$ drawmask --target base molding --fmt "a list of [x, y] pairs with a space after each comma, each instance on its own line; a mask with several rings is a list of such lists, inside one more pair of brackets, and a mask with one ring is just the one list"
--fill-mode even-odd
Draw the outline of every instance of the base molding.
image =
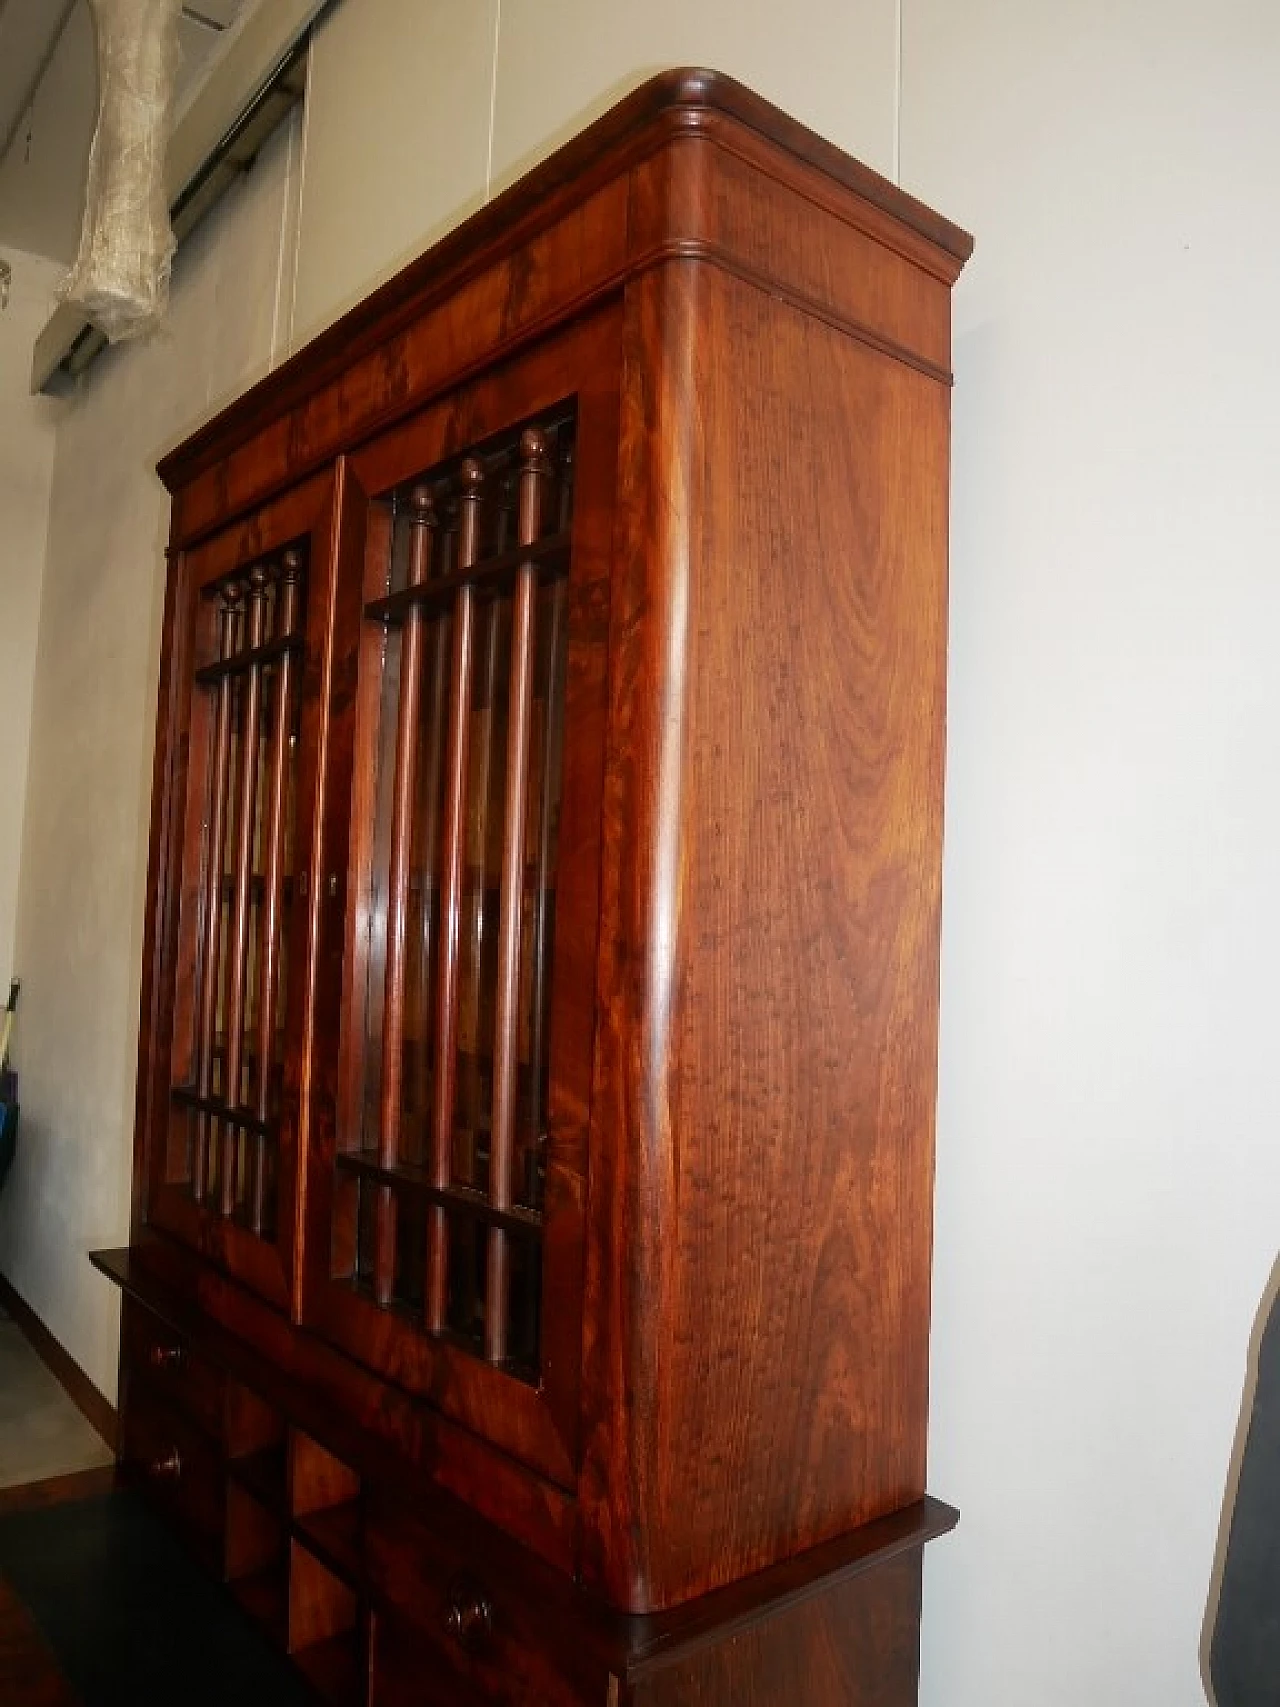
[[113, 1452], [118, 1448], [118, 1416], [115, 1408], [7, 1278], [0, 1273], [0, 1306], [11, 1316], [41, 1360], [58, 1381], [76, 1406]]

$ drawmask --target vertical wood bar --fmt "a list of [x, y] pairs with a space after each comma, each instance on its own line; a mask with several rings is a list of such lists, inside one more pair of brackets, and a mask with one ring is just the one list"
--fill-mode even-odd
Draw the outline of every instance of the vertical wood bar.
[[[378, 1160], [384, 1165], [394, 1165], [400, 1158], [400, 1136], [402, 1115], [406, 942], [416, 780], [425, 619], [421, 606], [407, 611], [402, 631], [388, 882], [378, 1144]], [[389, 1303], [394, 1287], [396, 1243], [396, 1200], [390, 1187], [380, 1187], [376, 1199], [374, 1237], [374, 1292], [379, 1305]], [[412, 492], [409, 503], [410, 543], [408, 585], [422, 586], [430, 572], [436, 514], [430, 490], [421, 486]]]
[[[533, 648], [537, 585], [536, 565], [527, 562], [517, 573], [512, 624], [507, 761], [495, 1024], [490, 1179], [490, 1201], [498, 1208], [510, 1208], [516, 1084], [519, 968], [533, 668]], [[518, 545], [532, 544], [540, 534], [545, 484], [551, 469], [547, 434], [533, 426], [521, 435]], [[506, 1357], [509, 1265], [505, 1232], [495, 1226], [488, 1236], [485, 1311], [485, 1356], [498, 1363]]]
[[[481, 1140], [480, 1123], [484, 1052], [491, 1043], [492, 1015], [489, 1011], [483, 1046], [480, 1033], [485, 1021], [485, 922], [491, 783], [497, 722], [498, 660], [504, 601], [496, 596], [484, 602], [483, 637], [477, 636], [475, 705], [484, 712], [475, 721], [468, 793], [479, 809], [467, 830], [478, 833], [476, 860], [479, 870], [469, 922], [467, 964], [460, 976], [474, 984], [475, 1040], [467, 1063], [466, 1083], [458, 1098], [458, 1109], [465, 1110], [470, 1129], [465, 1132], [454, 1125], [454, 1175], [477, 1187], [481, 1183], [477, 1176], [477, 1153]], [[494, 553], [503, 554], [513, 541], [518, 479], [513, 470], [501, 478], [498, 493]], [[474, 1320], [479, 1289], [473, 1264], [466, 1269], [468, 1295], [463, 1305], [466, 1320]], [[458, 1158], [459, 1139], [466, 1142], [466, 1157]]]
[[[236, 808], [237, 839], [231, 921], [229, 933], [226, 1008], [224, 1018], [225, 1056], [224, 1100], [230, 1110], [242, 1103], [242, 1079], [247, 952], [258, 768], [262, 676], [261, 665], [250, 665], [242, 688], [240, 762]], [[237, 1126], [229, 1119], [223, 1126], [219, 1188], [219, 1212], [226, 1217], [234, 1212]], [[261, 566], [255, 566], [249, 577], [247, 647], [252, 650], [262, 645], [267, 574]]]
[[[203, 1099], [211, 1096], [216, 1041], [223, 864], [231, 728], [232, 688], [230, 676], [222, 676], [217, 683], [206, 852], [207, 867], [205, 885], [196, 1089]], [[203, 1202], [208, 1190], [210, 1117], [202, 1111], [195, 1119], [195, 1151], [192, 1164], [192, 1189], [195, 1200]], [[226, 661], [234, 652], [236, 619], [241, 596], [239, 584], [231, 583], [221, 591], [219, 614], [219, 661]]]
[[430, 700], [423, 757], [422, 807], [422, 934], [419, 946], [419, 973], [418, 984], [422, 1031], [416, 1064], [415, 1107], [420, 1111], [425, 1130], [424, 1153], [429, 1153], [431, 1076], [430, 1018], [432, 950], [438, 939], [440, 910], [438, 901], [441, 816], [441, 781], [445, 755], [449, 619], [442, 614], [431, 621]]
[[[468, 834], [475, 834], [478, 846], [470, 850], [480, 877], [472, 898], [472, 912], [467, 922], [467, 974], [462, 987], [471, 983], [474, 1003], [475, 1035], [473, 1048], [466, 1064], [466, 1082], [458, 1102], [471, 1126], [466, 1135], [468, 1150], [465, 1166], [458, 1170], [469, 1184], [476, 1184], [476, 1157], [482, 1074], [481, 1026], [483, 1017], [484, 953], [484, 918], [489, 832], [489, 813], [498, 675], [498, 645], [502, 605], [496, 597], [485, 602], [482, 620], [482, 638], [478, 636], [475, 695], [476, 708], [485, 710], [475, 721], [467, 793], [479, 809], [467, 826]], [[455, 1154], [461, 1133], [455, 1125]]]
[[[550, 968], [547, 964], [549, 907], [547, 887], [551, 858], [553, 806], [558, 805], [555, 768], [552, 762], [561, 740], [564, 711], [564, 683], [561, 671], [562, 656], [567, 643], [567, 578], [555, 581], [550, 596], [551, 607], [547, 647], [548, 676], [543, 724], [543, 743], [530, 955], [529, 1086], [527, 1120], [529, 1176], [525, 1182], [525, 1200], [531, 1208], [541, 1208], [536, 1168], [544, 1137], [546, 1113], [543, 1102], [543, 1056], [546, 1045], [546, 1016]], [[572, 525], [575, 464], [572, 436], [559, 446], [558, 532], [568, 533]]]
[[[431, 1167], [433, 1182], [442, 1187], [449, 1183], [455, 1091], [461, 882], [465, 839], [466, 795], [469, 747], [474, 611], [474, 596], [469, 586], [459, 589], [453, 616], [453, 645], [449, 732], [445, 774], [445, 809], [440, 881], [440, 935]], [[427, 1328], [437, 1332], [444, 1326], [447, 1312], [448, 1226], [444, 1211], [434, 1206], [429, 1210], [424, 1311]], [[461, 468], [460, 524], [458, 568], [473, 567], [479, 551], [483, 466], [469, 458]]]
[[560, 664], [566, 640], [567, 581], [559, 578], [550, 589], [550, 620], [548, 626], [548, 677], [543, 726], [543, 747], [530, 954], [529, 1086], [527, 1108], [527, 1133], [533, 1159], [530, 1177], [524, 1186], [529, 1207], [540, 1207], [536, 1185], [536, 1164], [545, 1122], [542, 1091], [546, 1009], [549, 969], [546, 963], [548, 943], [548, 877], [553, 852], [552, 829], [556, 797], [554, 760], [564, 713], [563, 678]]
[[[285, 815], [287, 805], [289, 746], [293, 717], [295, 669], [293, 657], [287, 652], [278, 663], [275, 684], [275, 714], [268, 757], [268, 790], [264, 826], [264, 888], [262, 914], [256, 1049], [258, 1070], [255, 1114], [263, 1122], [269, 1119], [271, 1076], [275, 1049], [276, 1015], [281, 946]], [[277, 597], [277, 637], [292, 637], [298, 617], [301, 556], [293, 548], [284, 554]], [[265, 1203], [265, 1137], [257, 1132], [252, 1137], [250, 1185], [250, 1218], [254, 1232], [262, 1231]]]

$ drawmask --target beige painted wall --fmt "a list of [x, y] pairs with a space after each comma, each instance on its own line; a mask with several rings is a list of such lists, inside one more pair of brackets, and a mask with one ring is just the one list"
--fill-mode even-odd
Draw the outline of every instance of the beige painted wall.
[[154, 342], [111, 351], [92, 368], [58, 424], [34, 691], [17, 923], [17, 955], [24, 977], [18, 1051], [23, 1109], [18, 1159], [0, 1201], [0, 1267], [101, 1389], [115, 1397], [118, 1295], [88, 1267], [86, 1252], [127, 1237], [141, 945], [167, 497], [152, 471], [156, 458], [222, 400], [260, 374], [285, 343], [298, 167], [298, 127], [280, 131], [252, 173], [183, 250], [174, 274], [171, 318]]
[[[28, 114], [0, 164], [0, 242], [71, 264], [79, 242], [85, 175], [96, 117], [97, 91], [95, 34], [89, 6], [81, 0], [70, 16]], [[46, 0], [51, 8], [62, 0]]]
[[313, 44], [308, 103], [305, 189], [302, 203], [295, 327], [299, 339], [311, 335], [652, 72], [672, 65], [705, 63], [739, 77], [883, 172], [892, 172], [896, 153], [896, 0], [792, 0], [782, 26], [774, 0], [650, 0], [646, 6], [608, 0], [342, 0]]
[[1280, 364], [1274, 328], [1280, 296], [1280, 181], [1280, 11], [1268, 0], [1073, 0], [906, 0], [902, 124], [904, 183], [972, 226], [979, 245], [957, 293], [951, 644], [930, 1477], [967, 1515], [955, 1539], [932, 1549], [925, 1573], [925, 1707], [1202, 1707], [1197, 1651], [1254, 1315], [1280, 1248], [1280, 670]]
[[8, 307], [0, 312], [0, 554], [0, 999], [7, 995], [9, 979], [14, 974], [13, 943], [37, 633], [58, 405], [49, 399], [28, 397], [30, 345], [50, 312], [51, 293], [60, 269], [42, 258], [6, 249], [4, 255], [14, 269]]

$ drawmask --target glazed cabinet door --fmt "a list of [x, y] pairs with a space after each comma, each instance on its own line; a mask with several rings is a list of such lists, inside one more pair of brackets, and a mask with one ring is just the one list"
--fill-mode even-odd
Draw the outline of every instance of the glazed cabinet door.
[[610, 310], [462, 389], [352, 457], [346, 471], [351, 512], [363, 511], [363, 576], [339, 595], [327, 789], [334, 804], [328, 887], [342, 898], [326, 915], [309, 1196], [306, 1318], [339, 1346], [550, 1478], [572, 1486], [576, 1466], [582, 1326], [583, 1228], [594, 1019], [609, 570], [617, 441], [620, 316]]
[[179, 555], [171, 566], [153, 850], [154, 933], [147, 959], [140, 1100], [147, 1141], [146, 1220], [192, 1245], [277, 1306], [294, 1306], [299, 1226], [298, 1159], [305, 1141], [302, 1092], [309, 998], [324, 657], [335, 580], [336, 522], [333, 478], [310, 481], [238, 525]]

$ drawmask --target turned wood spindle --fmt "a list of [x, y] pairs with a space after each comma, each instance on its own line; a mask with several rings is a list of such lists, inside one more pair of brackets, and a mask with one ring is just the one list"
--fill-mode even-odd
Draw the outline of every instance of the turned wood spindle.
[[[489, 1199], [495, 1208], [510, 1209], [518, 1049], [519, 967], [533, 670], [534, 624], [538, 580], [536, 565], [526, 561], [517, 572], [513, 603], [498, 961], [493, 1060], [493, 1093]], [[541, 533], [547, 482], [552, 471], [547, 433], [530, 426], [520, 439], [520, 474], [517, 525], [519, 546], [534, 544]], [[505, 1231], [493, 1226], [488, 1235], [485, 1308], [485, 1356], [499, 1363], [507, 1356], [508, 1285], [509, 1256]]]
[[551, 878], [558, 793], [559, 746], [564, 713], [564, 654], [566, 641], [567, 581], [559, 577], [550, 588], [547, 643], [547, 678], [542, 725], [542, 747], [530, 945], [528, 1083], [526, 1131], [529, 1176], [524, 1187], [529, 1207], [540, 1208], [537, 1168], [547, 1117], [544, 1094], [544, 1056], [547, 1045], [546, 1012], [550, 973], [550, 924], [554, 902]]
[[[439, 959], [431, 1165], [433, 1183], [446, 1188], [450, 1180], [456, 1080], [460, 911], [465, 840], [473, 652], [474, 596], [471, 587], [460, 587], [454, 606], [449, 731], [445, 767], [444, 830], [440, 872]], [[446, 1323], [448, 1284], [448, 1224], [444, 1211], [434, 1205], [429, 1212], [426, 1263], [425, 1318], [428, 1328], [438, 1332]], [[481, 462], [469, 457], [460, 470], [458, 569], [473, 568], [479, 555], [484, 472]]]
[[[420, 604], [407, 610], [402, 629], [386, 921], [385, 971], [377, 1157], [383, 1166], [394, 1166], [400, 1159], [403, 1083], [406, 943], [421, 696], [425, 615]], [[390, 1187], [381, 1186], [376, 1197], [374, 1237], [374, 1293], [380, 1305], [389, 1302], [394, 1288], [396, 1244], [396, 1200]], [[429, 578], [437, 516], [430, 488], [420, 485], [410, 495], [408, 516], [410, 532], [408, 586], [419, 587]]]
[[[225, 1100], [229, 1110], [241, 1107], [247, 958], [258, 767], [262, 682], [262, 666], [256, 662], [247, 668], [241, 691], [240, 771], [236, 799], [236, 846], [231, 921], [229, 933], [225, 1020]], [[240, 1130], [231, 1118], [223, 1127], [219, 1187], [219, 1213], [229, 1217], [235, 1210], [237, 1137]], [[250, 572], [247, 630], [247, 647], [252, 652], [262, 645], [268, 575], [260, 564]]]
[[[256, 1117], [265, 1124], [271, 1113], [271, 1080], [275, 1050], [282, 938], [285, 834], [296, 671], [292, 653], [284, 652], [276, 667], [274, 687], [274, 718], [267, 761], [267, 801], [263, 827], [264, 865], [258, 977]], [[302, 564], [300, 551], [289, 549], [283, 555], [276, 596], [276, 638], [291, 639], [298, 621]], [[250, 1221], [254, 1232], [262, 1232], [266, 1193], [266, 1138], [260, 1131], [252, 1137], [250, 1179]]]
[[419, 1032], [415, 1063], [413, 1107], [420, 1125], [416, 1148], [417, 1159], [424, 1159], [431, 1149], [431, 1003], [434, 992], [434, 968], [438, 953], [439, 921], [439, 874], [442, 807], [442, 780], [445, 755], [448, 695], [449, 615], [441, 611], [429, 622], [425, 691], [428, 695], [419, 795], [421, 814], [421, 918], [418, 944], [417, 1021]]
[[[219, 972], [228, 774], [232, 721], [232, 682], [228, 674], [219, 677], [215, 688], [214, 739], [208, 801], [208, 819], [199, 1012], [196, 1087], [198, 1096], [207, 1101], [212, 1094], [217, 1035]], [[235, 652], [237, 620], [241, 597], [241, 586], [234, 581], [220, 589], [218, 617], [218, 659], [225, 664]], [[209, 1187], [210, 1117], [203, 1109], [196, 1115], [192, 1181], [193, 1197], [203, 1203]]]
[[473, 1023], [471, 1051], [465, 1057], [465, 1081], [458, 1093], [454, 1134], [454, 1173], [469, 1185], [477, 1185], [476, 1169], [485, 1041], [481, 1038], [485, 966], [485, 914], [498, 684], [499, 643], [503, 614], [503, 600], [495, 597], [484, 601], [477, 615], [478, 623], [474, 722], [468, 784], [469, 810], [464, 864], [469, 870], [469, 912], [461, 925], [460, 957], [465, 949], [465, 964], [460, 967], [460, 989], [470, 994]]

